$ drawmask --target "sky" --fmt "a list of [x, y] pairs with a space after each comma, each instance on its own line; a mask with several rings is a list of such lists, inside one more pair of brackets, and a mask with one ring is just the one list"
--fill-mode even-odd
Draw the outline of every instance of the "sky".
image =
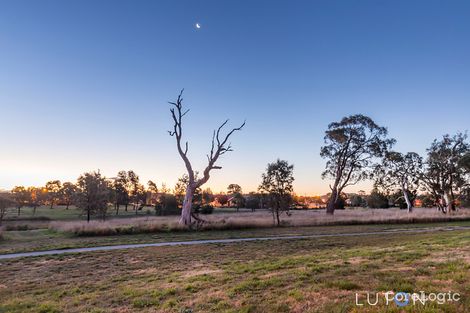
[[[281, 158], [294, 164], [294, 191], [301, 196], [323, 194], [329, 191], [328, 182], [320, 178], [326, 162], [318, 156], [327, 124], [350, 114], [366, 114], [388, 129], [390, 136], [398, 139], [394, 149], [401, 152], [414, 151], [423, 154], [433, 140], [445, 134], [468, 130], [470, 113], [470, 1], [378, 1], [254, 1], [184, 1], [176, 0], [142, 1], [92, 0], [48, 1], [0, 0], [0, 175], [0, 188], [9, 189], [16, 185], [43, 185], [49, 180], [75, 181], [81, 173], [98, 169], [109, 178], [121, 170], [134, 170], [144, 183], [150, 179], [171, 188], [186, 169], [176, 150], [174, 137], [167, 135], [172, 126], [168, 101], [173, 101], [184, 87], [184, 104], [190, 111], [184, 121], [184, 136], [189, 142], [189, 155], [195, 168], [202, 172], [210, 146], [212, 130], [229, 117], [229, 126], [237, 126], [246, 119], [246, 127], [231, 138], [234, 151], [220, 159], [221, 170], [213, 171], [207, 186], [214, 191], [223, 191], [229, 183], [239, 183], [246, 192], [256, 190], [267, 164]], [[348, 189], [352, 191], [370, 188], [370, 181]]]

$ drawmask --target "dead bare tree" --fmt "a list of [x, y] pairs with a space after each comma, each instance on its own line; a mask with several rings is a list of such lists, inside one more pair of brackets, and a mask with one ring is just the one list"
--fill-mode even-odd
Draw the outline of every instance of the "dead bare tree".
[[175, 107], [170, 109], [174, 124], [173, 130], [169, 132], [170, 136], [174, 136], [176, 138], [177, 148], [179, 153], [185, 164], [188, 173], [189, 181], [186, 190], [181, 214], [180, 223], [192, 227], [192, 202], [195, 190], [200, 187], [208, 181], [210, 177], [210, 171], [214, 169], [221, 169], [221, 166], [215, 165], [220, 156], [230, 151], [233, 151], [231, 145], [228, 141], [231, 135], [236, 131], [240, 130], [244, 127], [245, 122], [238, 127], [231, 130], [224, 136], [221, 135], [221, 131], [228, 122], [228, 119], [220, 125], [213, 133], [210, 154], [207, 155], [208, 164], [204, 170], [201, 178], [197, 179], [194, 172], [190, 161], [187, 154], [188, 152], [188, 142], [184, 142], [184, 148], [182, 145], [182, 119], [190, 110], [183, 110], [183, 99], [182, 97], [183, 89], [178, 96], [176, 102], [168, 102]]

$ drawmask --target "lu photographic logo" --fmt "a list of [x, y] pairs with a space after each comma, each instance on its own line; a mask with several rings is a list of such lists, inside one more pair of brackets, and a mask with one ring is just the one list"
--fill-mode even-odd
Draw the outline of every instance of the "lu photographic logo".
[[434, 302], [438, 304], [443, 304], [449, 302], [456, 302], [460, 301], [460, 294], [451, 291], [438, 293], [426, 293], [422, 291], [412, 293], [404, 292], [399, 292], [387, 291], [389, 292], [371, 293], [367, 292], [364, 297], [357, 293], [356, 292], [355, 301], [356, 306], [365, 306], [363, 305], [375, 306], [382, 303], [388, 306], [394, 304], [398, 307], [404, 307], [410, 305], [424, 305], [429, 302]]

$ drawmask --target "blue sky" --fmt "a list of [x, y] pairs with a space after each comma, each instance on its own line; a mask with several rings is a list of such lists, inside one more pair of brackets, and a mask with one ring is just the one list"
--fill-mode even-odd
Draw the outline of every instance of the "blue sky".
[[[175, 99], [180, 89], [185, 87], [185, 103], [191, 110], [186, 119], [185, 133], [190, 143], [190, 158], [202, 172], [212, 130], [227, 117], [234, 126], [247, 119], [246, 128], [232, 138], [235, 151], [221, 159], [222, 170], [214, 173], [208, 185], [215, 191], [224, 190], [229, 183], [239, 183], [245, 191], [254, 190], [267, 163], [279, 158], [286, 159], [295, 165], [295, 190], [300, 194], [317, 194], [328, 192], [328, 183], [319, 178], [325, 163], [318, 155], [327, 124], [353, 113], [364, 113], [389, 129], [390, 135], [397, 139], [396, 150], [423, 153], [432, 140], [444, 134], [468, 130], [470, 110], [470, 1], [107, 1], [0, 1], [0, 95], [2, 152], [0, 156], [0, 188], [10, 188], [15, 185], [41, 185], [49, 179], [74, 180], [84, 171], [99, 169], [108, 177], [123, 169], [134, 169], [145, 182], [149, 179], [173, 187], [177, 177], [184, 173], [183, 164], [176, 152], [174, 140], [167, 132], [171, 127], [168, 101]], [[370, 184], [365, 183], [349, 190], [366, 189]], [[202, 27], [198, 30], [193, 26], [199, 22]]]

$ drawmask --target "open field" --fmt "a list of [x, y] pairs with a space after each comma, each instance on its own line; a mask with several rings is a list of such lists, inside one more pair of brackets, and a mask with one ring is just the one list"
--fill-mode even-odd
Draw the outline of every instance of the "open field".
[[291, 227], [236, 229], [205, 231], [183, 232], [162, 232], [138, 234], [127, 234], [103, 236], [75, 236], [72, 234], [45, 229], [38, 229], [19, 231], [8, 231], [4, 232], [3, 240], [0, 240], [0, 254], [35, 251], [87, 247], [126, 244], [136, 244], [194, 240], [221, 239], [262, 237], [315, 235], [345, 233], [352, 233], [386, 231], [391, 231], [403, 229], [421, 229], [431, 227], [464, 226], [470, 226], [470, 221], [454, 221], [454, 222], [419, 224], [361, 225], [321, 226]]
[[[470, 231], [409, 234], [392, 234], [361, 237], [333, 237], [316, 239], [168, 247], [102, 252], [0, 261], [0, 312], [403, 312], [467, 312], [470, 307]], [[387, 307], [381, 302], [378, 307], [355, 307], [355, 293], [390, 291], [458, 292], [462, 296], [459, 302], [442, 304], [432, 303], [399, 309], [393, 304]], [[331, 230], [341, 231], [332, 226]]]
[[[138, 215], [130, 211], [118, 216], [109, 215], [107, 221], [93, 221], [89, 223], [81, 219], [80, 211], [75, 209], [66, 210], [62, 207], [51, 209], [42, 206], [33, 219], [31, 215], [24, 214], [21, 219], [13, 218], [4, 222], [4, 229], [9, 230], [16, 230], [50, 228], [54, 230], [69, 232], [78, 235], [105, 235], [137, 233], [149, 233], [163, 231], [181, 230], [181, 226], [178, 224], [179, 216], [154, 216], [149, 209], [138, 211]], [[363, 224], [377, 224], [442, 222], [447, 221], [470, 220], [470, 209], [466, 208], [447, 214], [443, 214], [432, 208], [415, 208], [411, 214], [397, 208], [379, 209], [354, 208], [343, 210], [337, 210], [333, 216], [325, 214], [325, 210], [316, 209], [304, 210], [292, 210], [289, 217], [283, 214], [281, 220], [282, 226], [309, 226], [332, 225]], [[213, 214], [200, 216], [208, 222], [202, 226], [206, 229], [230, 229], [272, 227], [274, 223], [272, 216], [268, 210], [259, 210], [255, 212], [244, 210], [237, 212], [233, 209], [225, 208], [223, 209], [215, 209]]]

